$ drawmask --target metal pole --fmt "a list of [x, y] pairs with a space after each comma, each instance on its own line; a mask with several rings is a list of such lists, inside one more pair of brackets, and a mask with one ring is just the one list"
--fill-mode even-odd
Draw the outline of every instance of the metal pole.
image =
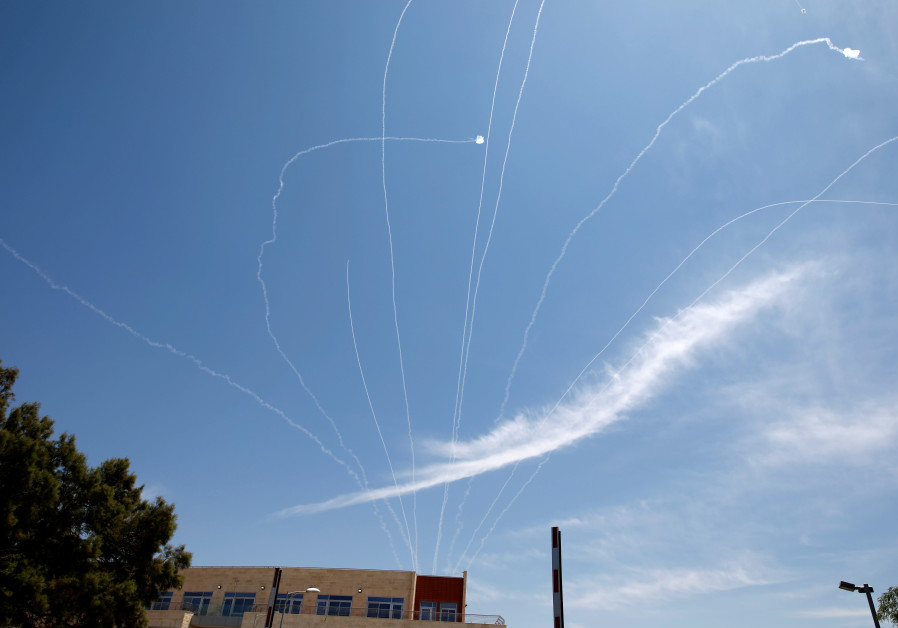
[[553, 599], [554, 621], [554, 628], [564, 628], [563, 609], [562, 574], [561, 557], [561, 534], [558, 527], [552, 527], [552, 559]]
[[880, 628], [880, 624], [879, 624], [876, 611], [872, 597], [873, 589], [872, 587], [865, 583], [862, 588], [857, 589], [860, 592], [864, 592], [866, 595], [875, 626], [875, 628]]
[[277, 598], [282, 572], [281, 568], [276, 567], [275, 570], [267, 608], [266, 613], [264, 628], [273, 628], [273, 616]]

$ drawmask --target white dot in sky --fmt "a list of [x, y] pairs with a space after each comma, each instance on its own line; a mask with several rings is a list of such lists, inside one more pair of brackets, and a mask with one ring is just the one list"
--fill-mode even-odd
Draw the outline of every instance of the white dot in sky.
[[477, 137], [476, 135], [475, 142], [477, 144], [483, 144], [484, 142], [484, 138], [482, 135], [478, 135]]

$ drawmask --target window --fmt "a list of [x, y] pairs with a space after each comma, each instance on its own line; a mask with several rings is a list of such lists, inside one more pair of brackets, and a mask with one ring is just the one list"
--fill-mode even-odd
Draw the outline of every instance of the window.
[[245, 593], [233, 592], [231, 593], [225, 593], [224, 603], [222, 607], [222, 616], [242, 616], [245, 612], [250, 611], [255, 603], [255, 593]]
[[168, 592], [160, 595], [158, 599], [150, 604], [147, 610], [169, 610], [172, 599], [173, 592]]
[[303, 600], [303, 594], [290, 595], [288, 600], [288, 594], [278, 594], [275, 604], [274, 611], [286, 614], [300, 614]]
[[402, 619], [402, 609], [405, 598], [368, 597], [367, 617], [372, 617]]
[[212, 596], [212, 592], [184, 592], [181, 610], [191, 611], [196, 615], [207, 615]]
[[440, 615], [439, 620], [445, 622], [455, 622], [457, 614], [457, 603], [440, 602]]
[[419, 619], [426, 621], [436, 621], [437, 602], [421, 601], [419, 607]]
[[323, 595], [319, 594], [317, 600], [317, 615], [345, 616], [349, 616], [351, 612], [352, 596], [328, 595]]

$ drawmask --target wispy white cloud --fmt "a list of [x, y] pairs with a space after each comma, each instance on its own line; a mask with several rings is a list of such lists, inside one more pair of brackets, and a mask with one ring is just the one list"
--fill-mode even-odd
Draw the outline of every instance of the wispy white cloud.
[[770, 306], [788, 294], [788, 287], [807, 274], [811, 267], [806, 265], [771, 274], [757, 281], [726, 293], [715, 302], [698, 304], [680, 312], [675, 317], [658, 320], [656, 327], [643, 344], [623, 366], [580, 388], [553, 405], [520, 413], [479, 438], [451, 443], [431, 443], [430, 448], [435, 454], [456, 460], [437, 463], [417, 469], [415, 479], [404, 484], [343, 495], [322, 503], [295, 506], [277, 513], [284, 516], [325, 511], [397, 496], [484, 473], [562, 449], [599, 432], [657, 395], [666, 387], [677, 373], [690, 367], [699, 351], [726, 340], [740, 326], [756, 317], [763, 308]]
[[894, 443], [898, 438], [898, 402], [894, 400], [883, 405], [864, 403], [850, 409], [817, 407], [803, 409], [791, 408], [796, 414], [788, 420], [773, 423], [764, 430], [761, 436], [768, 446], [753, 458], [753, 462], [767, 464], [780, 465], [792, 462], [826, 462], [836, 458], [843, 462], [863, 463], [873, 462], [875, 454], [893, 450]]
[[659, 601], [718, 591], [726, 591], [746, 587], [770, 584], [771, 581], [755, 570], [739, 565], [735, 565], [712, 569], [653, 569], [642, 572], [630, 580], [618, 585], [610, 583], [590, 587], [567, 597], [567, 605], [589, 609], [615, 609], [636, 604], [644, 605], [647, 600]]
[[816, 609], [796, 612], [795, 616], [803, 618], [817, 619], [838, 618], [867, 617], [869, 620], [869, 611], [863, 608], [853, 608], [831, 607], [832, 608]]

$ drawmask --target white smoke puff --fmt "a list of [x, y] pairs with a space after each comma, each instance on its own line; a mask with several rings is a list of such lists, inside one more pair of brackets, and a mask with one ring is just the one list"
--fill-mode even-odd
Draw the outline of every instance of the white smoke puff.
[[846, 48], [841, 51], [847, 58], [855, 59], [859, 58], [860, 51], [856, 49]]
[[477, 144], [483, 144], [484, 142], [485, 141], [483, 136], [482, 135], [478, 135], [477, 137], [476, 135], [475, 142]]

